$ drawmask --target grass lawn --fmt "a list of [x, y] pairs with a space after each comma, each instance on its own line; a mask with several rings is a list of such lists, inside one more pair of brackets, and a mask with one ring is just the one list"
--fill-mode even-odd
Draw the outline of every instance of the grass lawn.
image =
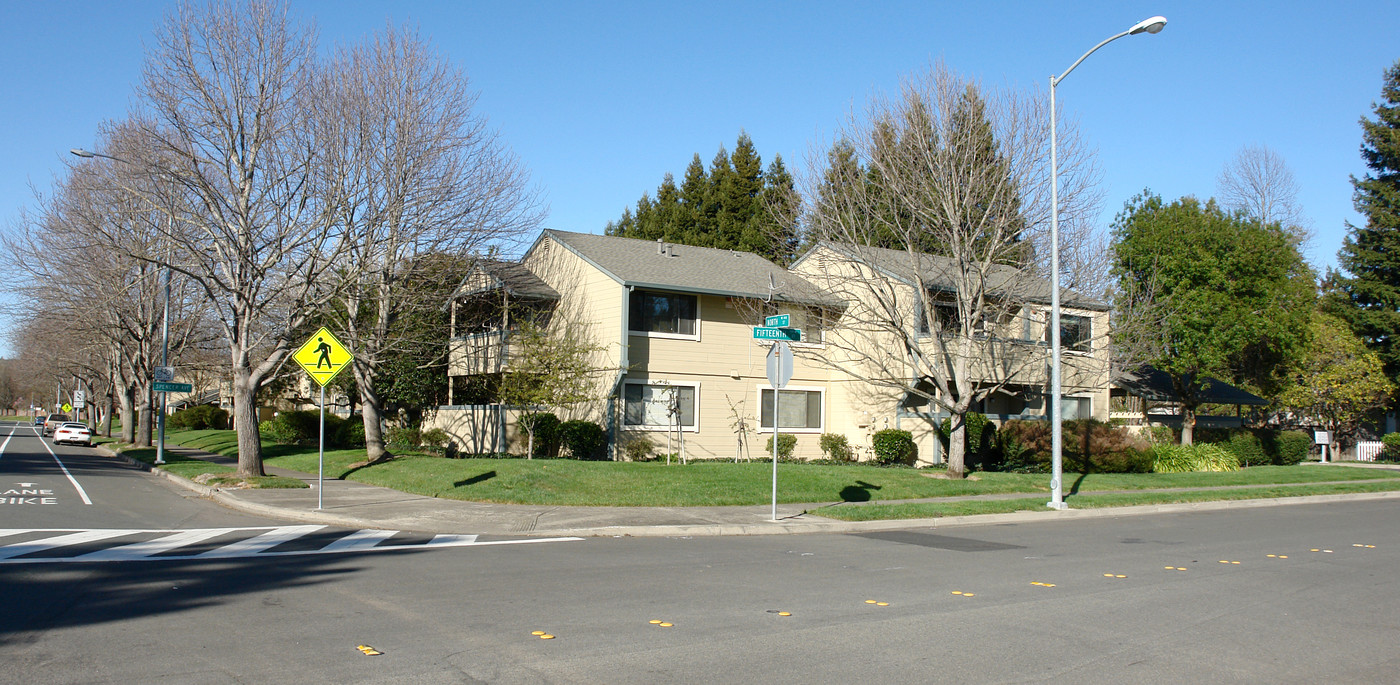
[[[194, 480], [206, 474], [211, 474], [210, 478], [203, 482], [211, 486], [234, 486], [245, 480], [235, 477], [233, 467], [198, 459], [184, 457], [167, 451], [165, 455], [165, 464], [159, 467], [154, 466], [157, 451], [155, 447], [143, 448], [129, 448], [120, 451], [125, 456], [190, 480]], [[260, 488], [306, 488], [306, 484], [297, 479], [273, 476], [245, 479], [248, 486]], [[99, 439], [94, 440], [95, 444], [114, 443], [111, 439]], [[167, 433], [167, 445], [172, 443], [172, 434]]]
[[[350, 467], [366, 458], [363, 450], [329, 450], [325, 456], [326, 477], [350, 480], [422, 495], [471, 501], [529, 504], [597, 506], [707, 506], [764, 504], [771, 500], [771, 463], [696, 462], [685, 464], [506, 459], [455, 459], [409, 454], [373, 467]], [[856, 465], [779, 464], [779, 500], [788, 503], [891, 501], [925, 498], [1020, 493], [1038, 496], [998, 501], [923, 503], [827, 507], [813, 513], [842, 518], [903, 518], [1044, 508], [1048, 474], [976, 473], [977, 480], [952, 481], [933, 477], [938, 471]], [[1168, 502], [1277, 497], [1295, 495], [1400, 489], [1400, 474], [1394, 471], [1310, 466], [1280, 467], [1268, 466], [1225, 473], [1122, 474], [1065, 474], [1067, 501], [1075, 508]], [[317, 472], [317, 448], [266, 444], [264, 451], [267, 464], [310, 474]], [[236, 440], [231, 431], [204, 430], [168, 433], [168, 441], [231, 456], [237, 453]], [[1150, 492], [1170, 488], [1223, 488], [1262, 485], [1282, 486], [1185, 493]], [[1356, 485], [1321, 485], [1331, 481], [1356, 481]], [[1144, 491], [1123, 495], [1103, 492], [1117, 490]]]

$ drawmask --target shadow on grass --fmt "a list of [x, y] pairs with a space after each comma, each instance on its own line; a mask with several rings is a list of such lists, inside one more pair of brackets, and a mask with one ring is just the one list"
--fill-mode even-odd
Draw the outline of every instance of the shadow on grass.
[[455, 482], [453, 487], [462, 487], [486, 481], [497, 476], [497, 472], [492, 470], [467, 479]]
[[871, 500], [871, 491], [881, 489], [881, 486], [868, 483], [862, 480], [858, 480], [852, 485], [844, 487], [839, 494], [843, 502], [866, 502]]

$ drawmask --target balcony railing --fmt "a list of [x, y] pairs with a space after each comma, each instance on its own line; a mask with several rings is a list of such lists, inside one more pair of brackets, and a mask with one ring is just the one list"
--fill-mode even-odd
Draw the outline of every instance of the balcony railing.
[[515, 351], [511, 341], [512, 331], [487, 331], [485, 332], [451, 338], [449, 345], [449, 376], [467, 376], [497, 373], [505, 371]]

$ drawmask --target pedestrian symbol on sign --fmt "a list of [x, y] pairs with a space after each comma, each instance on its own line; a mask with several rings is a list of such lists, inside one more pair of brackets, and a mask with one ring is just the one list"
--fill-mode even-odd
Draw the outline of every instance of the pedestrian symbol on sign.
[[321, 328], [302, 345], [292, 357], [310, 376], [318, 385], [325, 386], [352, 360], [351, 355], [342, 343], [326, 328]]

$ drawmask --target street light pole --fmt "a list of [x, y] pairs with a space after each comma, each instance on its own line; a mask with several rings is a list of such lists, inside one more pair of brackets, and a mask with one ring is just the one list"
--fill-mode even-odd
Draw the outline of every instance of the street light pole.
[[[168, 366], [169, 331], [171, 284], [171, 270], [168, 263], [164, 273], [164, 308], [162, 328], [162, 367]], [[157, 418], [158, 432], [157, 452], [154, 464], [164, 466], [165, 438], [165, 417], [167, 409], [168, 391], [161, 391], [159, 413]], [[130, 165], [128, 160], [79, 148], [70, 149], [71, 154], [84, 158], [101, 157]], [[173, 206], [171, 211], [166, 213], [167, 236], [173, 228]]]
[[1155, 16], [1137, 23], [1127, 30], [1102, 41], [1086, 52], [1059, 76], [1050, 75], [1050, 148], [1052, 196], [1051, 257], [1051, 297], [1052, 301], [1051, 338], [1052, 353], [1051, 372], [1052, 470], [1051, 489], [1052, 497], [1047, 506], [1061, 511], [1066, 508], [1063, 498], [1062, 438], [1061, 329], [1059, 244], [1056, 86], [1087, 57], [1108, 43], [1125, 36], [1143, 33], [1157, 34], [1168, 22], [1163, 16]]

